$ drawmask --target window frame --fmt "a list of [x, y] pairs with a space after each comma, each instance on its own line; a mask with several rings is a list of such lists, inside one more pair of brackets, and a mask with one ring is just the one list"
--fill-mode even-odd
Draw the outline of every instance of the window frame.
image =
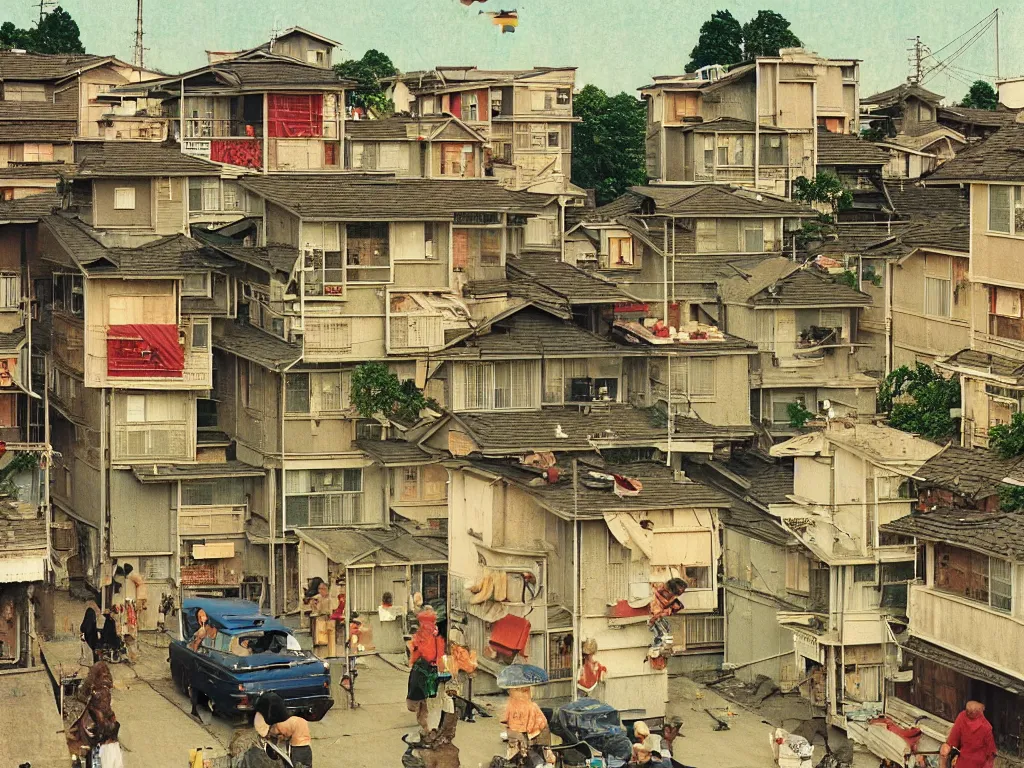
[[[210, 323], [204, 320], [197, 320], [193, 319], [190, 330], [190, 347], [195, 350], [209, 351], [210, 346]], [[197, 329], [202, 329], [203, 339], [197, 343], [196, 334]]]
[[[992, 183], [988, 185], [988, 214], [986, 224], [986, 232], [991, 235], [1024, 238], [1024, 186]], [[993, 214], [995, 210], [993, 193], [996, 189], [1006, 193], [1006, 204], [1005, 208], [1006, 224], [1006, 230], [998, 229], [993, 226]]]
[[[212, 277], [210, 272], [203, 272], [199, 273], [187, 273], [182, 275], [182, 297], [200, 297], [207, 298], [211, 296], [211, 291]], [[202, 288], [196, 289], [195, 287], [191, 288], [187, 287], [188, 278], [201, 277], [203, 284]]]
[[[928, 317], [947, 319], [952, 318], [952, 280], [948, 278], [942, 278], [924, 274], [924, 314]], [[938, 298], [938, 311], [932, 311], [930, 298]]]
[[[285, 529], [312, 527], [332, 528], [341, 525], [363, 525], [372, 524], [378, 521], [367, 520], [363, 496], [365, 485], [362, 468], [345, 467], [333, 469], [314, 469], [286, 470], [284, 486], [285, 506]], [[359, 520], [338, 522], [326, 520], [328, 514], [334, 510], [328, 510], [328, 499], [338, 499], [337, 503], [345, 506], [344, 497], [357, 498], [354, 511]], [[289, 515], [289, 500], [297, 498], [305, 499], [305, 524], [299, 526]], [[309, 501], [313, 499], [323, 499], [322, 520], [314, 525], [310, 521], [311, 510]], [[317, 487], [319, 490], [295, 491], [293, 482], [288, 481], [290, 476], [306, 474], [305, 486], [310, 488]], [[351, 477], [358, 477], [357, 488], [346, 489]], [[329, 473], [331, 477], [331, 483], [323, 482]], [[340, 483], [334, 483], [334, 475], [339, 475]], [[324, 490], [329, 486], [332, 490]], [[340, 486], [341, 490], [335, 490]]]
[[[113, 210], [137, 210], [137, 206], [136, 191], [135, 187], [115, 187], [113, 191]], [[123, 198], [130, 196], [130, 203]]]

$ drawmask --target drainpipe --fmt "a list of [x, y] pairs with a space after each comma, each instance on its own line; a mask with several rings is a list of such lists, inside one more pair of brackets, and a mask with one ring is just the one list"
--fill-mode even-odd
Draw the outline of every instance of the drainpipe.
[[106, 609], [106, 592], [102, 585], [102, 571], [104, 558], [106, 517], [106, 474], [105, 463], [107, 428], [107, 390], [104, 386], [101, 390], [100, 467], [100, 479], [99, 542], [98, 564], [99, 568], [97, 583], [100, 587], [100, 604], [101, 610]]
[[892, 348], [893, 344], [892, 333], [892, 295], [894, 274], [894, 270], [892, 262], [886, 261], [886, 282], [884, 294], [884, 320], [885, 342], [885, 364], [884, 371], [887, 376], [892, 370]]
[[759, 103], [760, 81], [760, 64], [755, 60], [755, 98], [754, 131], [755, 135], [754, 148], [754, 188], [757, 189], [759, 185], [759, 165], [760, 161], [759, 140], [759, 126], [760, 108]]
[[285, 534], [286, 530], [285, 508], [286, 504], [285, 461], [285, 452], [284, 448], [285, 438], [285, 421], [284, 417], [286, 390], [286, 372], [282, 369], [281, 376], [278, 415], [279, 422], [281, 467], [280, 482], [281, 519], [282, 523], [282, 577], [284, 581], [282, 612], [287, 612], [287, 591], [288, 585]]
[[580, 654], [576, 649], [581, 647], [580, 635], [581, 593], [580, 588], [581, 584], [579, 562], [579, 536], [578, 459], [572, 458], [573, 500], [573, 599], [572, 614], [574, 652], [572, 658], [573, 691], [572, 696], [573, 702], [579, 698], [579, 691], [577, 682], [579, 675]]

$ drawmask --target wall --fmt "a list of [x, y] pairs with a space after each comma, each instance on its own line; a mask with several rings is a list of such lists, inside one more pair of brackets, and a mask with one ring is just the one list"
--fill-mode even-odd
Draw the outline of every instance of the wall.
[[[97, 179], [93, 182], [93, 225], [99, 228], [114, 227], [152, 228], [153, 224], [153, 192], [151, 179], [125, 179], [121, 180]], [[130, 210], [118, 210], [114, 208], [115, 189], [130, 188], [135, 191], [135, 208]]]
[[[951, 355], [970, 346], [971, 286], [966, 284], [968, 263], [966, 258], [958, 258], [945, 255], [919, 252], [893, 269], [892, 312], [893, 368], [903, 364], [912, 364], [920, 359], [926, 361]], [[950, 318], [930, 316], [925, 313], [925, 276], [949, 279], [951, 283]], [[984, 318], [987, 323], [987, 304]]]
[[156, 233], [163, 235], [175, 234], [181, 232], [188, 234], [184, 223], [186, 188], [187, 180], [179, 177], [156, 178]]
[[299, 219], [275, 204], [267, 202], [266, 206], [265, 219], [266, 243], [280, 243], [300, 247], [299, 230]]
[[110, 553], [115, 556], [123, 554], [166, 553], [174, 552], [173, 530], [172, 495], [176, 498], [176, 483], [161, 483], [145, 484], [138, 482], [130, 470], [110, 470]]

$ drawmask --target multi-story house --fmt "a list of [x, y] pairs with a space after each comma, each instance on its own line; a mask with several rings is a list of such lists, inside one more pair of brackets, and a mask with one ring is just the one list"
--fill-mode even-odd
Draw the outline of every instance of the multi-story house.
[[296, 26], [274, 33], [271, 40], [254, 48], [238, 51], [207, 51], [208, 63], [214, 64], [227, 60], [265, 52], [322, 68], [331, 70], [334, 50], [342, 45], [336, 41], [301, 27]]
[[291, 57], [257, 49], [237, 57], [221, 60], [183, 74], [150, 79], [140, 84], [113, 89], [105, 98], [160, 98], [171, 133], [183, 153], [236, 168], [265, 173], [307, 171], [338, 171], [344, 168], [345, 89], [349, 85], [330, 68], [298, 61]]
[[764, 57], [729, 68], [713, 65], [688, 75], [656, 77], [652, 83], [639, 89], [648, 106], [647, 169], [649, 178], [656, 183], [716, 183], [737, 184], [784, 195], [791, 194], [791, 183], [797, 176], [813, 177], [817, 159], [817, 127], [836, 133], [859, 134], [859, 61], [827, 59], [799, 48], [781, 49], [777, 57]]
[[967, 446], [987, 446], [990, 427], [1010, 420], [1020, 409], [1024, 386], [1019, 370], [1024, 362], [1024, 312], [1021, 308], [1024, 286], [1016, 268], [1024, 249], [1024, 221], [1021, 216], [1021, 176], [1016, 164], [1017, 148], [1024, 137], [1024, 125], [1014, 123], [999, 130], [987, 139], [964, 151], [928, 177], [927, 185], [968, 185], [970, 193], [970, 269], [967, 276], [971, 293], [970, 346], [939, 363], [942, 369], [960, 374], [962, 385], [962, 443]]
[[[883, 187], [883, 168], [889, 161], [889, 157], [884, 150], [854, 135], [835, 133], [819, 126], [817, 138], [817, 173], [826, 172], [834, 174], [851, 194], [851, 206], [840, 213], [839, 218], [845, 222], [857, 220], [888, 220], [892, 212]], [[821, 212], [828, 214], [833, 212], [828, 208]]]
[[469, 67], [439, 67], [431, 71], [405, 73], [394, 78], [390, 94], [397, 113], [423, 118], [452, 115], [483, 135], [487, 139], [485, 169], [509, 188], [520, 190], [548, 184], [560, 192], [579, 192], [570, 184], [572, 155], [572, 125], [578, 121], [573, 112], [573, 93], [575, 85], [575, 67], [538, 67], [527, 70], [493, 71]]
[[771, 447], [771, 456], [794, 460], [793, 490], [785, 503], [769, 503], [769, 510], [802, 545], [802, 557], [794, 556], [794, 566], [812, 602], [807, 610], [777, 611], [779, 623], [792, 631], [797, 679], [811, 681], [802, 687], [814, 703], [824, 707], [828, 723], [846, 728], [850, 711], [880, 708], [885, 695], [886, 666], [892, 665], [897, 651], [888, 619], [907, 614], [907, 583], [914, 580], [916, 552], [911, 538], [884, 530], [884, 525], [908, 514], [917, 502], [910, 484], [915, 471], [941, 450], [939, 446], [896, 429], [841, 420], [829, 421], [823, 428]]
[[6, 180], [6, 168], [58, 162], [69, 163], [74, 160], [73, 145], [80, 142], [107, 140], [161, 141], [166, 138], [166, 123], [159, 114], [159, 102], [133, 98], [115, 103], [103, 100], [104, 95], [115, 87], [156, 77], [157, 73], [138, 69], [115, 58], [90, 55], [50, 55], [9, 50], [0, 52], [0, 79], [3, 83], [0, 100], [0, 169], [0, 179]]
[[[920, 510], [885, 525], [882, 530], [890, 536], [912, 537], [918, 544], [918, 570], [910, 591], [906, 625], [897, 635], [901, 659], [899, 670], [893, 670], [884, 713], [903, 726], [912, 724], [923, 731], [926, 743], [943, 743], [965, 700], [983, 701], [999, 750], [996, 765], [1017, 765], [1024, 755], [1020, 735], [1024, 726], [1024, 673], [1017, 650], [1022, 642], [1020, 592], [1024, 555], [1018, 543], [1023, 532], [1017, 514], [1000, 511], [999, 491], [1007, 482], [1024, 482], [1019, 458], [1005, 460], [982, 449], [948, 448], [916, 471]], [[884, 737], [879, 730], [870, 743], [884, 747], [877, 753], [887, 757], [902, 749], [902, 745]]]
[[479, 178], [484, 176], [483, 147], [486, 140], [481, 133], [455, 117], [441, 116], [430, 118], [393, 117], [379, 120], [351, 120], [346, 124], [345, 169], [366, 172], [380, 171], [403, 177], [456, 179], [467, 178]]

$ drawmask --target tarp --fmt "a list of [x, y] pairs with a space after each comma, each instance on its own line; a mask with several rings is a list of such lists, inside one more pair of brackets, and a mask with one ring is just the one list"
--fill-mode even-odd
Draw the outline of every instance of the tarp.
[[108, 375], [112, 377], [182, 377], [184, 368], [184, 351], [179, 341], [178, 326], [170, 324], [111, 325], [107, 335]]
[[323, 136], [323, 96], [319, 94], [278, 94], [272, 93], [267, 95], [268, 103], [268, 136], [276, 138], [314, 138]]
[[619, 512], [617, 513], [606, 513], [604, 517], [610, 532], [621, 545], [631, 550], [633, 560], [638, 560], [642, 557], [651, 560], [654, 552], [654, 532], [643, 529], [640, 524], [630, 513]]

